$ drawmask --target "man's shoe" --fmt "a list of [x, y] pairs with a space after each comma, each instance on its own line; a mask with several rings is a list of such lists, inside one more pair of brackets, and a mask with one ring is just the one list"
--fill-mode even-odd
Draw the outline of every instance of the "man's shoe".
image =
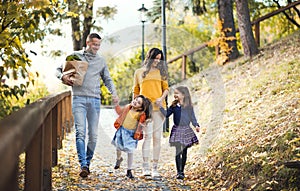
[[116, 163], [114, 169], [119, 169], [120, 167], [120, 165], [123, 160], [122, 156], [121, 158], [116, 160]]
[[127, 172], [126, 176], [131, 179], [134, 179], [134, 175], [133, 177], [131, 170], [127, 170]]
[[79, 175], [83, 178], [87, 177], [90, 172], [88, 167], [87, 166], [83, 166], [81, 169], [81, 171]]

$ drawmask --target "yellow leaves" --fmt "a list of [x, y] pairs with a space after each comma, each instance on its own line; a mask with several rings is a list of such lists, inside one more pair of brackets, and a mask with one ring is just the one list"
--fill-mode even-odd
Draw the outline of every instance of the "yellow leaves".
[[233, 165], [229, 167], [232, 169], [235, 169], [239, 167], [237, 165]]
[[216, 25], [216, 31], [217, 29], [216, 37], [215, 37], [210, 41], [208, 42], [208, 46], [211, 46], [216, 47], [216, 48], [219, 53], [217, 56], [216, 61], [217, 64], [222, 65], [226, 63], [224, 62], [227, 62], [229, 58], [228, 56], [232, 50], [232, 47], [229, 47], [228, 42], [229, 41], [235, 40], [236, 38], [232, 36], [228, 37], [226, 37], [226, 32], [230, 31], [232, 29], [226, 28], [224, 30], [223, 25], [223, 21], [222, 21], [219, 19], [218, 18]]
[[266, 151], [264, 152], [260, 152], [262, 153], [256, 152], [251, 153], [251, 155], [255, 158], [259, 158], [266, 157], [268, 155]]
[[67, 16], [70, 17], [74, 18], [79, 17], [79, 14], [74, 12], [67, 12]]
[[288, 143], [288, 144], [292, 144], [295, 143], [300, 144], [300, 137], [296, 137], [298, 138], [295, 138]]

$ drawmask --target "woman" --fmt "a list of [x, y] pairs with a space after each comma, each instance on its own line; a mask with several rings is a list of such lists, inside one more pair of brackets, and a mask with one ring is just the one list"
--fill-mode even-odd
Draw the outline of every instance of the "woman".
[[148, 51], [142, 68], [140, 68], [135, 71], [134, 77], [133, 96], [134, 98], [139, 95], [143, 95], [151, 100], [153, 108], [152, 119], [152, 123], [149, 123], [145, 129], [144, 127], [144, 132], [145, 136], [142, 148], [143, 162], [143, 176], [151, 176], [149, 161], [150, 161], [150, 145], [153, 137], [153, 155], [152, 176], [155, 177], [159, 176], [158, 169], [158, 163], [160, 154], [161, 146], [161, 142], [163, 129], [163, 125], [165, 118], [155, 103], [157, 103], [166, 109], [165, 99], [169, 92], [167, 78], [167, 71], [165, 63], [163, 61], [163, 54], [161, 50], [157, 48], [153, 48]]

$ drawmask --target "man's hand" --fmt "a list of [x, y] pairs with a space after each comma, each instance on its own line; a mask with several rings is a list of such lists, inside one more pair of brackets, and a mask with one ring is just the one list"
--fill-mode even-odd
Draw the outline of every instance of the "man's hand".
[[70, 75], [63, 75], [62, 78], [62, 82], [67, 85], [72, 86], [73, 86], [73, 82], [70, 78]]
[[112, 95], [112, 97], [114, 105], [118, 104], [119, 100], [118, 96], [116, 95]]

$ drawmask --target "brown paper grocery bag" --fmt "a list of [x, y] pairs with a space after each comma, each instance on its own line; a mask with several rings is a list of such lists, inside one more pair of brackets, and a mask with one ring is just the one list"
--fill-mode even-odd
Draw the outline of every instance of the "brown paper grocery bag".
[[73, 85], [76, 86], [81, 86], [83, 82], [84, 78], [85, 75], [88, 67], [88, 62], [82, 61], [66, 61], [64, 67], [63, 71], [63, 75], [70, 75], [70, 79], [73, 81]]

